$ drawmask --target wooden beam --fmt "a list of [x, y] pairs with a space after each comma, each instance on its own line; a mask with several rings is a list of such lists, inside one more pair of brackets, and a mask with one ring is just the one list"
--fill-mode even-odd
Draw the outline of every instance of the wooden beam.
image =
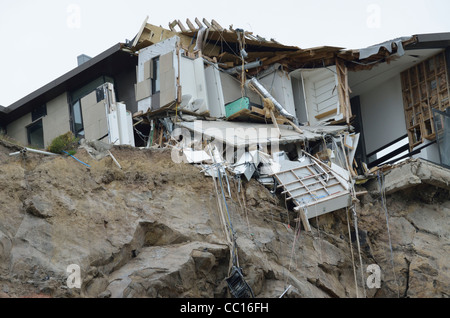
[[263, 65], [270, 65], [275, 63], [289, 56], [287, 54], [283, 54], [281, 55], [277, 55], [264, 61]]
[[147, 24], [147, 22], [149, 18], [149, 16], [147, 16], [142, 25], [137, 35], [136, 36], [136, 37], [133, 42], [132, 47], [135, 47], [137, 45], [140, 38]]
[[337, 108], [332, 110], [331, 110], [320, 114], [315, 116], [315, 118], [319, 120], [326, 117], [330, 116], [334, 114], [337, 114]]
[[198, 26], [200, 28], [205, 27], [203, 25], [198, 18], [195, 18], [195, 22]]
[[186, 23], [191, 31], [194, 32], [196, 32], [197, 31], [195, 27], [189, 19], [187, 17], [186, 22]]
[[176, 20], [172, 21], [174, 22], [169, 23], [169, 27], [172, 32], [176, 32], [175, 28], [174, 28], [178, 23], [178, 21]]
[[184, 25], [182, 24], [180, 20], [178, 20], [177, 23], [183, 33], [184, 33], [188, 32]]
[[222, 31], [224, 29], [213, 19], [211, 22], [211, 23], [218, 31]]
[[270, 110], [270, 114], [273, 124], [275, 127], [277, 131], [278, 137], [279, 138], [281, 138], [281, 132], [278, 125], [277, 120], [275, 117], [275, 116], [272, 110]]
[[286, 118], [286, 121], [293, 127], [295, 131], [301, 134], [305, 133], [296, 125], [290, 120]]
[[207, 28], [211, 28], [212, 27], [210, 23], [204, 18], [203, 20], [202, 20], [204, 24], [205, 24]]
[[306, 231], [311, 232], [311, 227], [305, 213], [303, 208], [299, 207], [294, 208], [294, 210], [300, 214], [300, 218], [304, 226]]

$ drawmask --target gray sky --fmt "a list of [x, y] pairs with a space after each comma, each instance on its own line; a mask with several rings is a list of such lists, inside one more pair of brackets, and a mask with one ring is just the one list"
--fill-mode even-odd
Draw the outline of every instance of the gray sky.
[[77, 66], [77, 56], [83, 53], [93, 57], [117, 43], [133, 39], [147, 15], [151, 24], [160, 25], [167, 28], [169, 22], [178, 19], [184, 23], [188, 17], [192, 22], [196, 18], [214, 19], [225, 28], [231, 26], [253, 32], [268, 39], [272, 38], [284, 44], [307, 48], [325, 45], [354, 49], [362, 48], [399, 37], [423, 33], [450, 32], [450, 20], [448, 16], [450, 1], [446, 0], [307, 0], [260, 0], [256, 1], [242, 0], [211, 1], [197, 0], [121, 0], [0, 0], [0, 40], [2, 44], [0, 54], [0, 105], [8, 106]]

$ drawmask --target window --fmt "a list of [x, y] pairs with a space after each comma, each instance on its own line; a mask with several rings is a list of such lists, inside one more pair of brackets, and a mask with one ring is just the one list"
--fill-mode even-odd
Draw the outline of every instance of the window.
[[160, 92], [160, 59], [161, 58], [157, 57], [153, 59], [153, 64], [152, 88], [152, 94], [154, 94]]
[[46, 104], [39, 106], [34, 108], [32, 111], [32, 120], [33, 122], [37, 120], [42, 117], [46, 116], [47, 115], [47, 111]]
[[73, 131], [75, 136], [77, 137], [84, 136], [84, 128], [82, 115], [81, 106], [80, 100], [78, 100], [72, 105], [71, 109], [73, 121]]
[[44, 147], [43, 127], [42, 123], [42, 119], [40, 119], [27, 127], [27, 131], [28, 141], [29, 145], [43, 149]]
[[87, 84], [71, 92], [70, 97], [70, 104], [71, 124], [72, 130], [75, 136], [83, 138], [85, 134], [84, 131], [83, 117], [81, 105], [81, 99], [89, 94], [94, 91], [98, 92], [97, 93], [97, 101], [104, 99], [103, 91], [98, 89], [99, 87], [108, 82], [110, 83], [114, 83], [114, 80], [111, 78], [106, 76], [102, 76]]
[[450, 108], [447, 108], [445, 112], [440, 111], [433, 109], [434, 122], [435, 126], [435, 130], [437, 133], [437, 143], [439, 151], [440, 158], [441, 164], [450, 169]]

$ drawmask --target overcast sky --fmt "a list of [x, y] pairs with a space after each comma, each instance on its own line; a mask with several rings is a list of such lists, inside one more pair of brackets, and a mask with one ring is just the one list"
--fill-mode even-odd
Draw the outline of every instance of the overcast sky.
[[214, 19], [223, 27], [241, 28], [268, 39], [272, 38], [284, 44], [306, 48], [326, 45], [357, 49], [400, 37], [423, 33], [450, 32], [450, 0], [306, 0], [226, 0], [222, 1], [184, 0], [124, 0], [0, 0], [0, 105], [8, 106], [69, 71], [77, 66], [77, 55], [84, 54], [94, 57], [117, 43], [134, 37], [148, 14], [150, 23], [168, 28], [168, 23], [176, 19], [185, 22], [188, 17], [192, 22], [196, 18]]

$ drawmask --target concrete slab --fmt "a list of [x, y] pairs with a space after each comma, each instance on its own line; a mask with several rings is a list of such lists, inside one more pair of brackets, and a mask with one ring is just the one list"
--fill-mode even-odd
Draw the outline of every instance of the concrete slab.
[[[448, 190], [450, 190], [450, 170], [433, 163], [420, 159], [411, 159], [396, 166], [385, 173], [384, 181], [386, 194], [390, 194], [423, 184], [427, 184]], [[372, 192], [379, 192], [378, 182], [374, 179], [368, 186], [368, 190]]]

